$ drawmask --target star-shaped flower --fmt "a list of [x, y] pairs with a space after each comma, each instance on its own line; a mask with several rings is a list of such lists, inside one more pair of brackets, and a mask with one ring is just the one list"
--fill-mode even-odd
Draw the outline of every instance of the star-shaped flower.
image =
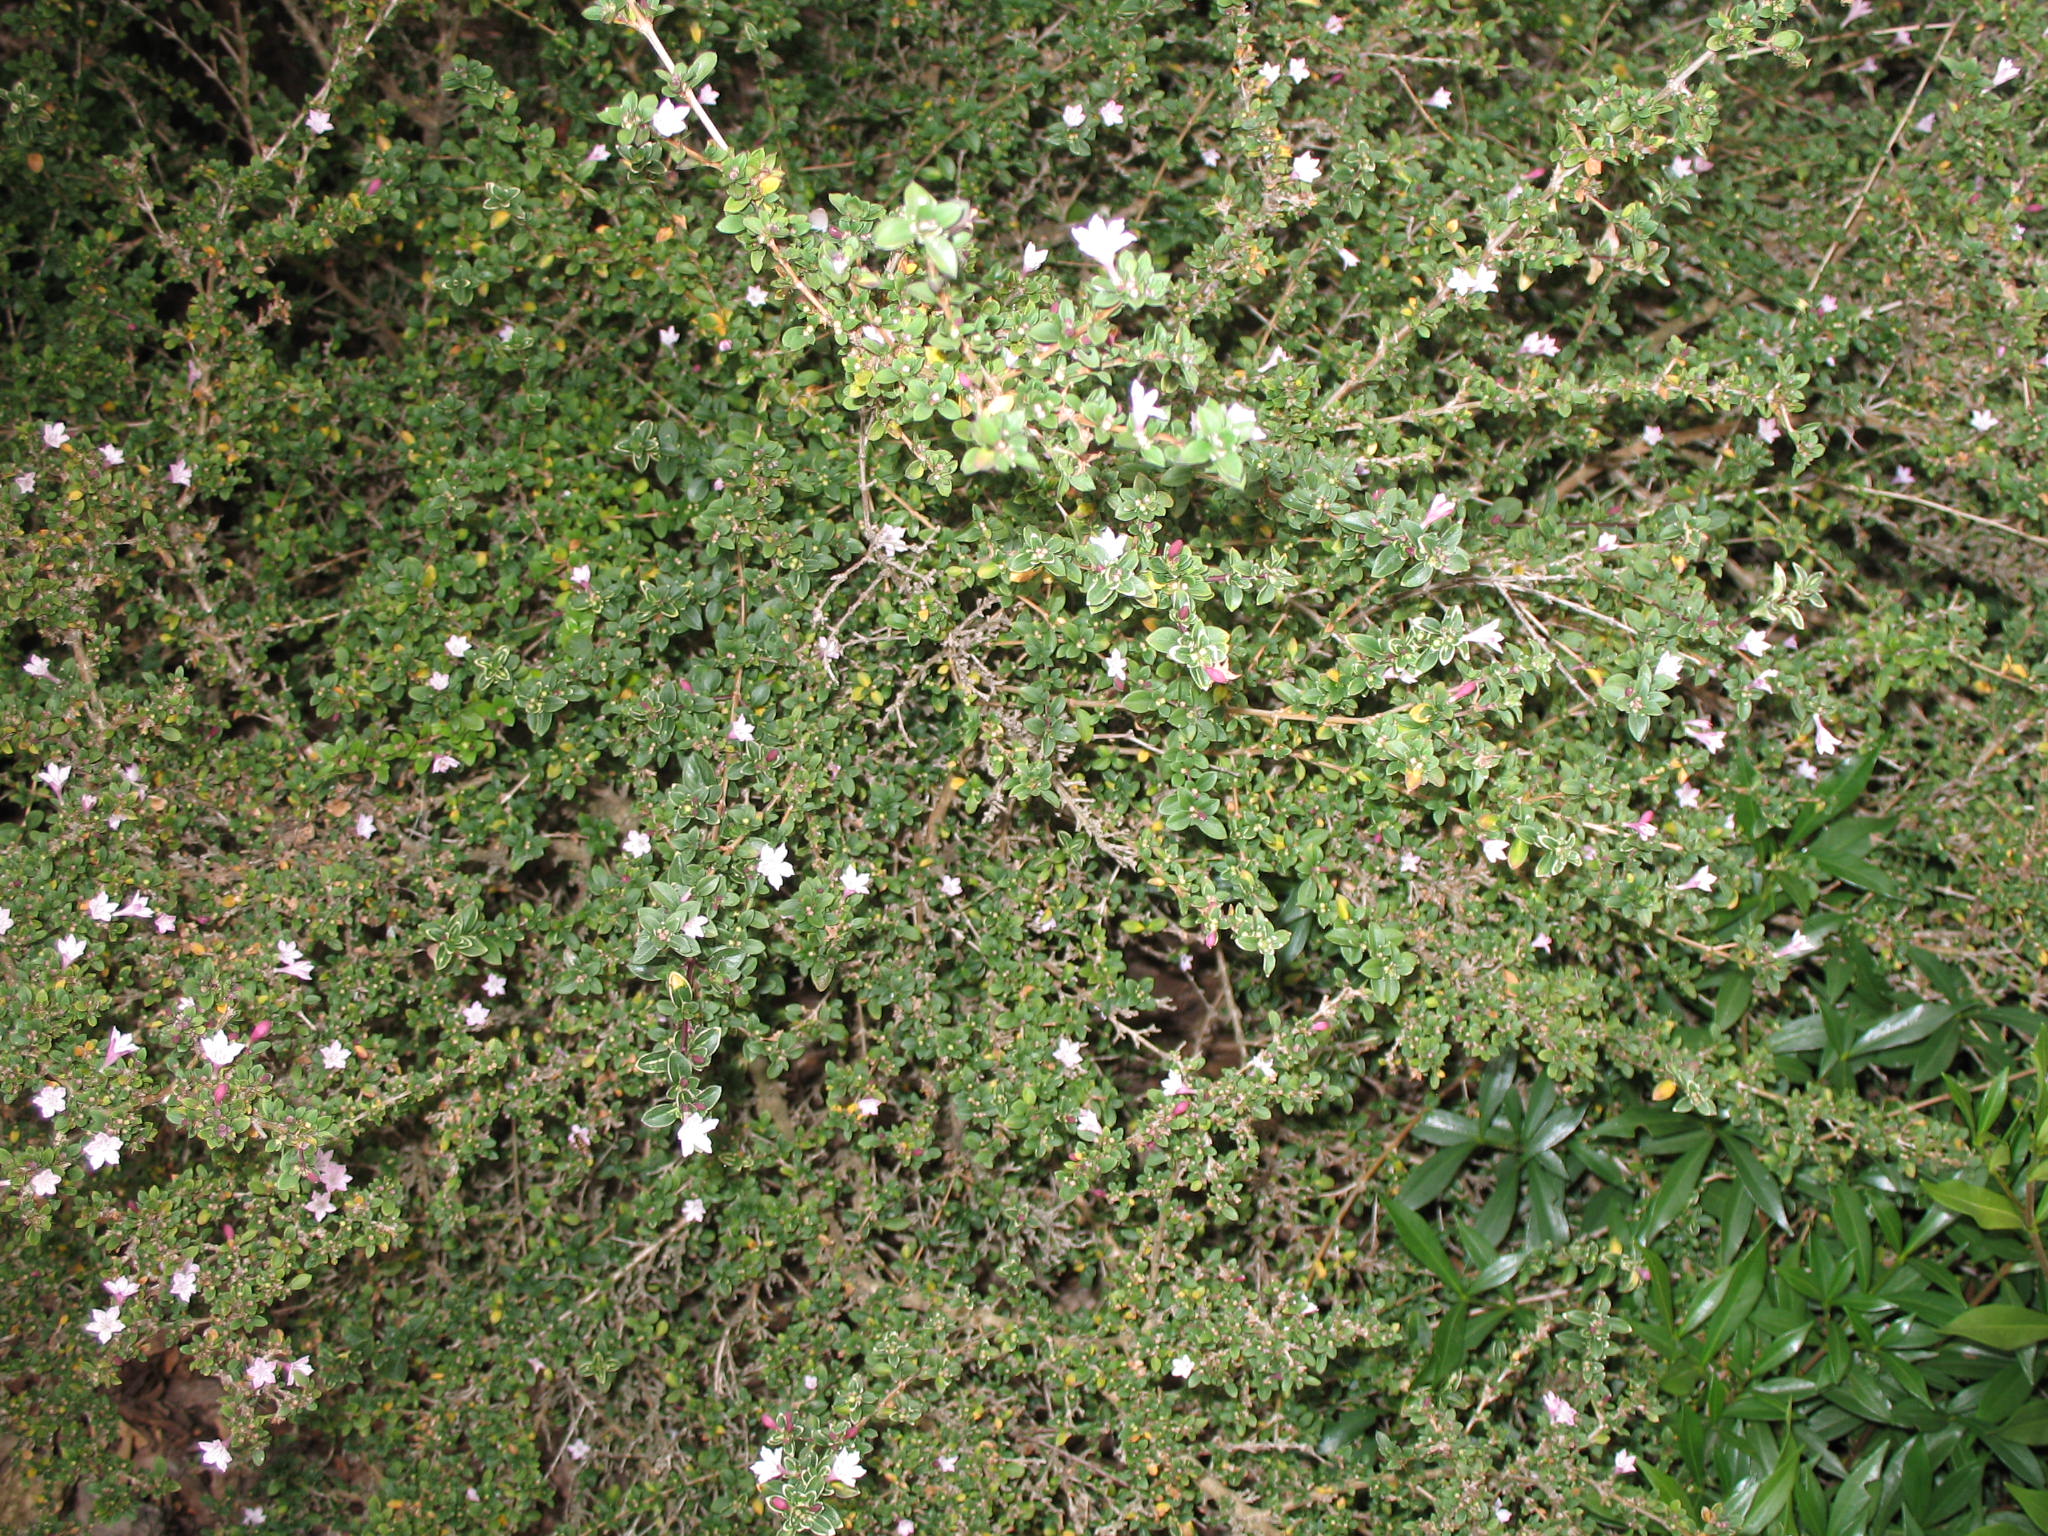
[[1123, 218], [1107, 219], [1099, 211], [1084, 225], [1071, 227], [1070, 235], [1085, 256], [1101, 264], [1114, 276], [1117, 254], [1136, 242], [1136, 236], [1128, 230]]
[[323, 135], [331, 131], [332, 125], [331, 115], [326, 111], [318, 108], [307, 111], [306, 120], [306, 128], [315, 135]]
[[320, 1055], [323, 1066], [329, 1071], [341, 1071], [348, 1065], [352, 1055], [347, 1047], [338, 1041], [333, 1041], [320, 1049]]
[[1559, 1427], [1572, 1427], [1577, 1422], [1577, 1412], [1569, 1403], [1555, 1392], [1546, 1391], [1542, 1394], [1541, 1403], [1552, 1424]]
[[89, 1168], [96, 1171], [109, 1166], [118, 1165], [124, 1143], [122, 1138], [111, 1133], [102, 1131], [86, 1142], [81, 1152]]
[[198, 1443], [196, 1448], [200, 1453], [203, 1464], [219, 1472], [226, 1472], [232, 1464], [233, 1459], [228, 1446], [224, 1440], [217, 1439]]
[[69, 434], [65, 423], [60, 421], [45, 424], [42, 429], [42, 435], [45, 446], [51, 449], [60, 449], [69, 442]]
[[63, 1085], [49, 1084], [37, 1092], [31, 1102], [43, 1119], [49, 1120], [66, 1110], [68, 1091]]
[[90, 1320], [85, 1326], [86, 1330], [94, 1335], [103, 1346], [111, 1342], [113, 1337], [128, 1330], [121, 1318], [119, 1306], [92, 1310]]
[[450, 657], [459, 660], [467, 656], [473, 648], [473, 642], [466, 636], [455, 635], [447, 638], [444, 643], [444, 650]]
[[1292, 160], [1291, 172], [1293, 179], [1305, 183], [1312, 183], [1322, 176], [1322, 164], [1317, 156], [1304, 151]]
[[760, 1449], [758, 1457], [749, 1469], [757, 1479], [757, 1486], [762, 1486], [786, 1475], [784, 1452], [779, 1447], [765, 1446]]
[[772, 889], [779, 890], [794, 873], [794, 868], [787, 858], [788, 850], [786, 845], [769, 845], [764, 842], [757, 849], [757, 870], [760, 876], [769, 883]]
[[755, 726], [743, 715], [737, 715], [730, 724], [727, 734], [729, 740], [741, 743], [751, 743], [755, 738]]
[[827, 1480], [841, 1483], [850, 1488], [855, 1486], [859, 1478], [866, 1475], [866, 1469], [862, 1466], [858, 1451], [847, 1447], [836, 1454], [827, 1472]]
[[1195, 1363], [1190, 1356], [1183, 1354], [1175, 1357], [1171, 1363], [1170, 1370], [1171, 1374], [1183, 1380], [1190, 1379], [1195, 1369]]
[[1085, 107], [1077, 103], [1072, 103], [1065, 106], [1062, 111], [1062, 121], [1069, 129], [1077, 129], [1083, 126], [1087, 115]]
[[688, 108], [673, 100], [663, 99], [651, 115], [649, 126], [655, 134], [665, 138], [674, 136], [682, 131], [688, 124], [690, 116]]
[[718, 1127], [721, 1121], [693, 1111], [684, 1116], [678, 1127], [677, 1138], [682, 1156], [709, 1155], [713, 1149], [709, 1133]]
[[1052, 1054], [1055, 1061], [1066, 1071], [1073, 1072], [1079, 1071], [1083, 1064], [1083, 1049], [1080, 1043], [1065, 1037], [1059, 1037]]
[[231, 1065], [246, 1048], [245, 1044], [233, 1040], [222, 1030], [217, 1030], [212, 1034], [202, 1039], [200, 1045], [202, 1053], [211, 1064], [222, 1067]]
[[861, 871], [850, 863], [840, 874], [839, 879], [843, 891], [850, 896], [864, 896], [870, 892], [873, 876], [869, 873]]
[[1497, 293], [1497, 272], [1488, 265], [1481, 263], [1472, 268], [1456, 268], [1451, 271], [1446, 281], [1450, 291], [1460, 296]]
[[636, 859], [648, 856], [652, 849], [651, 837], [642, 829], [633, 829], [626, 834], [622, 844], [623, 850], [628, 856]]
[[1046, 262], [1050, 253], [1047, 249], [1038, 247], [1027, 239], [1022, 256], [1022, 269], [1026, 276], [1036, 271]]

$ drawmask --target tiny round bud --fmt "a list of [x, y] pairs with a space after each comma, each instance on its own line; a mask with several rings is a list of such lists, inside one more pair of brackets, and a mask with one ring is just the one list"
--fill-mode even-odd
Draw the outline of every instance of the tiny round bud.
[[250, 1037], [252, 1042], [259, 1042], [267, 1037], [272, 1028], [272, 1021], [266, 1019], [257, 1022], [252, 1029]]

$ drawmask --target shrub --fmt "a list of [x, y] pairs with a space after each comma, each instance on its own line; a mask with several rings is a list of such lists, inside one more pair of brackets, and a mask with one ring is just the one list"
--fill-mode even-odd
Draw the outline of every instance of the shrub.
[[5, 121], [7, 623], [24, 663], [0, 690], [7, 1207], [9, 1493], [24, 1528], [106, 1520], [139, 1499], [196, 1528], [257, 1518], [283, 1530], [1283, 1531], [2048, 1529], [2039, 1404], [2042, 911], [2038, 237], [2028, 235], [2039, 7], [1944, 18], [1642, 11], [867, 5], [483, 11], [450, 4], [86, 9], [16, 6]]

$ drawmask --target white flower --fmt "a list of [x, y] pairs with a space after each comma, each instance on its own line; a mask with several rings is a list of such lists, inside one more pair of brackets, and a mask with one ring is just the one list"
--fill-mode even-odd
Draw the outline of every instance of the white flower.
[[685, 1223], [700, 1224], [706, 1219], [707, 1209], [704, 1200], [692, 1197], [684, 1202], [682, 1210], [682, 1218]]
[[47, 658], [32, 653], [21, 668], [27, 675], [37, 678], [48, 678], [52, 676], [52, 670]]
[[192, 472], [187, 462], [181, 457], [173, 461], [168, 467], [167, 476], [172, 484], [183, 487], [190, 487], [193, 481]]
[[1130, 412], [1133, 432], [1142, 439], [1148, 421], [1155, 420], [1166, 421], [1170, 414], [1158, 406], [1159, 392], [1145, 387], [1141, 378], [1132, 380], [1130, 388]]
[[683, 1118], [679, 1125], [677, 1137], [681, 1154], [687, 1156], [712, 1153], [710, 1132], [719, 1126], [720, 1120], [692, 1111]]
[[1796, 959], [1815, 952], [1822, 948], [1821, 942], [1808, 936], [1801, 930], [1796, 930], [1792, 938], [1773, 952], [1773, 958], [1784, 959]]
[[1930, 112], [1916, 120], [1913, 126], [1918, 133], [1929, 134], [1933, 132], [1936, 125], [1936, 113]]
[[862, 1465], [857, 1451], [851, 1448], [839, 1450], [827, 1471], [827, 1480], [838, 1482], [850, 1488], [855, 1486], [857, 1480], [866, 1474], [866, 1470]]
[[1481, 626], [1465, 633], [1459, 640], [1459, 645], [1479, 645], [1499, 653], [1503, 651], [1504, 641], [1500, 621], [1494, 618]]
[[1782, 430], [1774, 419], [1767, 417], [1757, 419], [1755, 429], [1756, 435], [1760, 441], [1766, 444], [1773, 444], [1781, 438]]
[[1545, 932], [1537, 934], [1531, 941], [1531, 948], [1547, 954], [1552, 953], [1553, 943], [1549, 935]]
[[1305, 152], [1294, 158], [1291, 167], [1293, 179], [1306, 183], [1312, 183], [1322, 176], [1322, 162], [1313, 154]]
[[904, 553], [908, 547], [906, 528], [899, 525], [885, 524], [875, 530], [872, 541], [876, 551], [886, 558], [893, 558]]
[[564, 1448], [565, 1452], [572, 1460], [580, 1462], [588, 1458], [592, 1449], [588, 1443], [579, 1437], [567, 1444]]
[[1258, 1073], [1269, 1082], [1277, 1081], [1277, 1070], [1267, 1054], [1263, 1050], [1253, 1056], [1246, 1064], [1248, 1069]]
[[1422, 858], [1412, 850], [1402, 852], [1399, 862], [1399, 868], [1403, 874], [1414, 874], [1422, 868]]
[[168, 1287], [174, 1298], [183, 1303], [189, 1303], [197, 1292], [199, 1281], [199, 1271], [196, 1265], [189, 1262], [172, 1274]]
[[1611, 552], [1616, 550], [1621, 546], [1618, 536], [1611, 532], [1602, 532], [1596, 537], [1595, 548], [1597, 552]]
[[10, 908], [0, 907], [0, 936], [11, 930], [14, 925], [14, 920]]
[[1344, 19], [1335, 15], [1331, 15], [1324, 20], [1324, 31], [1331, 36], [1339, 35], [1343, 32], [1345, 23]]
[[465, 636], [456, 635], [448, 638], [444, 643], [444, 650], [451, 657], [460, 661], [473, 649], [471, 640]]
[[1628, 1475], [1634, 1473], [1637, 1469], [1637, 1462], [1635, 1457], [1629, 1450], [1621, 1449], [1615, 1453], [1613, 1464], [1615, 1472], [1620, 1475]]
[[1093, 535], [1088, 542], [1104, 564], [1115, 564], [1123, 558], [1128, 549], [1129, 537], [1109, 529], [1102, 529]]
[[1475, 294], [1497, 293], [1497, 272], [1487, 264], [1482, 263], [1470, 269], [1460, 268], [1452, 269], [1446, 283], [1452, 292], [1460, 296]]
[[638, 858], [646, 857], [652, 850], [651, 838], [643, 830], [635, 829], [628, 832], [623, 841], [623, 850], [629, 857]]
[[123, 1274], [103, 1282], [103, 1288], [113, 1299], [117, 1305], [124, 1304], [141, 1290], [141, 1285]]
[[1834, 755], [1841, 745], [1841, 740], [1826, 727], [1821, 717], [1816, 715], [1814, 719], [1815, 741], [1815, 750], [1817, 755], [1824, 756]]
[[355, 818], [354, 829], [359, 839], [366, 840], [373, 838], [377, 831], [377, 825], [373, 815], [369, 813], [361, 813]]
[[1200, 157], [1206, 166], [1215, 167], [1220, 163], [1220, 152], [1214, 148], [1205, 146], [1200, 150]]
[[[103, 1068], [113, 1065], [117, 1061], [129, 1055], [138, 1054], [139, 1048], [135, 1043], [133, 1035], [121, 1031], [117, 1028], [110, 1028], [110, 1036], [103, 1055]], [[181, 999], [181, 1003], [187, 1000]]]
[[55, 1195], [62, 1176], [53, 1169], [41, 1169], [30, 1178], [28, 1187], [33, 1196], [46, 1199]]
[[1022, 270], [1027, 275], [1034, 272], [1044, 265], [1050, 254], [1049, 250], [1039, 247], [1027, 239], [1022, 256]]
[[1230, 404], [1226, 409], [1226, 423], [1241, 434], [1246, 441], [1265, 441], [1267, 434], [1257, 423], [1255, 408], [1240, 402]]
[[481, 1002], [473, 1000], [462, 1009], [463, 1021], [466, 1027], [472, 1030], [482, 1029], [489, 1023], [490, 1009]]
[[787, 859], [787, 845], [769, 845], [763, 842], [757, 851], [757, 872], [777, 891], [794, 874], [794, 867]]
[[958, 1459], [957, 1455], [940, 1454], [936, 1459], [938, 1469], [941, 1473], [950, 1474], [956, 1471]]
[[126, 1324], [121, 1320], [120, 1307], [113, 1307], [91, 1310], [91, 1319], [85, 1326], [86, 1330], [96, 1336], [102, 1345], [109, 1344], [114, 1336], [126, 1331]]
[[1347, 248], [1340, 247], [1337, 251], [1341, 266], [1347, 270], [1354, 268], [1359, 264], [1360, 258], [1353, 252]]
[[1907, 486], [1915, 483], [1916, 477], [1912, 468], [1903, 464], [1895, 466], [1892, 477], [1894, 485]]
[[869, 1096], [857, 1098], [852, 1107], [857, 1116], [862, 1119], [872, 1119], [878, 1116], [881, 1108], [882, 1101], [876, 1097]]
[[1990, 82], [1986, 89], [1988, 91], [1995, 90], [2015, 79], [2020, 75], [2021, 69], [2013, 59], [2001, 57], [1997, 62]]
[[963, 884], [957, 876], [947, 874], [940, 877], [938, 883], [941, 894], [950, 897], [957, 897], [961, 895], [963, 890]]
[[86, 942], [73, 935], [68, 934], [55, 940], [54, 945], [59, 957], [61, 968], [67, 968], [83, 956], [87, 947]]
[[761, 307], [767, 303], [770, 296], [767, 290], [757, 285], [749, 285], [745, 292], [745, 302], [751, 307]]
[[1567, 1401], [1553, 1391], [1546, 1391], [1542, 1394], [1541, 1403], [1552, 1424], [1559, 1427], [1573, 1427], [1577, 1420], [1577, 1412]]
[[347, 1047], [337, 1040], [331, 1042], [320, 1049], [320, 1055], [323, 1066], [330, 1072], [343, 1070], [350, 1062], [350, 1053]]
[[84, 1158], [90, 1169], [97, 1170], [113, 1165], [118, 1165], [124, 1143], [122, 1138], [107, 1132], [101, 1132], [86, 1142], [82, 1150]]
[[226, 1472], [232, 1464], [232, 1457], [226, 1442], [222, 1440], [200, 1441], [195, 1448], [200, 1452], [203, 1464], [217, 1471]]
[[68, 781], [72, 771], [68, 765], [53, 762], [48, 764], [35, 776], [37, 781], [45, 784], [56, 794], [60, 796], [64, 786]]
[[1981, 432], [1989, 431], [2000, 425], [2000, 419], [1987, 409], [1976, 409], [1971, 412], [1969, 425]]
[[1493, 863], [1502, 862], [1506, 858], [1510, 840], [1503, 838], [1482, 839], [1481, 845], [1482, 855], [1486, 862]]
[[698, 90], [697, 99], [701, 104], [706, 106], [715, 105], [720, 98], [720, 94], [713, 86], [705, 85]]
[[1779, 669], [1768, 668], [1760, 671], [1752, 678], [1749, 684], [1751, 690], [1768, 694], [1774, 692], [1771, 680], [1781, 675]]
[[843, 655], [843, 647], [834, 637], [827, 635], [818, 639], [816, 648], [821, 659], [828, 663], [835, 661]]
[[117, 918], [153, 918], [161, 916], [153, 911], [149, 897], [143, 892], [132, 892], [130, 898], [113, 914]]
[[843, 891], [850, 896], [864, 896], [870, 892], [873, 877], [870, 873], [859, 871], [856, 866], [850, 864], [840, 873], [839, 880]]
[[313, 1218], [317, 1224], [324, 1223], [326, 1216], [332, 1214], [336, 1208], [332, 1195], [327, 1190], [319, 1190], [302, 1206]]
[[1299, 57], [1292, 57], [1288, 62], [1287, 71], [1292, 81], [1298, 84], [1306, 81], [1311, 72], [1305, 60]]
[[1522, 354], [1536, 356], [1555, 357], [1559, 354], [1560, 346], [1554, 337], [1547, 333], [1537, 332], [1531, 333], [1522, 340], [1519, 349]]
[[445, 691], [450, 687], [452, 680], [448, 674], [438, 671], [433, 671], [427, 681], [428, 686], [435, 691]]
[[1177, 1068], [1169, 1070], [1161, 1081], [1159, 1091], [1169, 1096], [1191, 1095], [1194, 1090]]
[[1195, 1368], [1195, 1363], [1190, 1356], [1183, 1354], [1174, 1358], [1170, 1367], [1171, 1374], [1184, 1380], [1191, 1378]]
[[1676, 652], [1666, 652], [1661, 655], [1654, 672], [1655, 678], [1667, 682], [1676, 681], [1682, 673], [1683, 660]]
[[242, 1509], [241, 1524], [245, 1526], [261, 1526], [268, 1522], [265, 1509], [260, 1506], [249, 1506]]
[[1093, 1139], [1099, 1136], [1103, 1129], [1102, 1123], [1093, 1110], [1083, 1109], [1076, 1113], [1075, 1122], [1078, 1133], [1085, 1139]]
[[53, 422], [43, 425], [42, 434], [46, 447], [59, 450], [69, 442], [69, 434], [64, 422]]
[[1067, 1072], [1077, 1072], [1083, 1065], [1083, 1049], [1080, 1043], [1065, 1037], [1059, 1037], [1052, 1054], [1055, 1061]]
[[1693, 875], [1673, 887], [1673, 891], [1695, 891], [1708, 892], [1714, 889], [1716, 883], [1716, 877], [1710, 867], [1703, 865]]
[[1690, 158], [1681, 156], [1673, 159], [1669, 166], [1669, 173], [1673, 178], [1680, 179], [1688, 178], [1694, 176], [1694, 163]]
[[1102, 264], [1114, 277], [1117, 254], [1136, 242], [1136, 236], [1129, 232], [1123, 218], [1107, 219], [1098, 211], [1086, 225], [1070, 227], [1070, 235], [1085, 257]]
[[279, 963], [276, 973], [289, 975], [301, 980], [308, 981], [312, 980], [313, 964], [304, 957], [303, 952], [297, 944], [288, 940], [281, 940], [276, 942], [276, 952]]
[[1104, 665], [1106, 673], [1112, 681], [1121, 683], [1127, 680], [1128, 670], [1127, 659], [1121, 648], [1113, 648], [1104, 656]]
[[249, 1385], [253, 1390], [276, 1385], [278, 1361], [267, 1357], [256, 1357], [249, 1362], [245, 1374]]
[[1502, 1525], [1510, 1523], [1512, 1519], [1512, 1514], [1505, 1505], [1497, 1503], [1494, 1508], [1494, 1515], [1497, 1522]]
[[1077, 102], [1064, 107], [1062, 111], [1062, 120], [1069, 129], [1076, 129], [1082, 127], [1086, 119], [1086, 109]]
[[103, 924], [110, 923], [116, 914], [117, 906], [103, 889], [87, 902], [87, 915], [94, 920]]
[[679, 342], [680, 336], [679, 330], [672, 326], [666, 326], [659, 329], [657, 333], [658, 344], [665, 349], [672, 348]]
[[757, 1486], [762, 1486], [786, 1475], [784, 1453], [780, 1448], [764, 1446], [760, 1450], [757, 1460], [749, 1468], [757, 1480]]
[[1715, 729], [1710, 718], [1701, 717], [1686, 722], [1682, 729], [1710, 754], [1716, 754], [1723, 750], [1727, 734], [1725, 729]]
[[485, 996], [496, 998], [504, 995], [507, 989], [505, 977], [496, 973], [488, 973], [481, 984], [481, 990]]
[[1447, 88], [1439, 87], [1430, 97], [1426, 98], [1425, 105], [1434, 110], [1442, 111], [1452, 107], [1452, 97]]
[[201, 1039], [200, 1046], [202, 1052], [211, 1064], [222, 1067], [231, 1065], [246, 1048], [244, 1044], [233, 1040], [222, 1030], [216, 1030], [213, 1034]]
[[1277, 82], [1282, 72], [1282, 66], [1276, 63], [1270, 63], [1261, 64], [1259, 72], [1264, 82], [1270, 85]]
[[602, 163], [611, 159], [611, 152], [606, 144], [600, 142], [592, 145], [585, 157], [585, 163], [590, 164]]
[[664, 138], [675, 136], [687, 126], [690, 116], [688, 109], [680, 103], [672, 100], [663, 99], [652, 114], [649, 125], [653, 132]]
[[321, 109], [308, 110], [305, 121], [307, 129], [313, 134], [320, 135], [328, 133], [332, 127], [332, 120], [329, 113]]
[[1651, 424], [1644, 427], [1641, 434], [1642, 441], [1648, 446], [1654, 447], [1661, 442], [1665, 434], [1663, 428], [1655, 424]]
[[1107, 126], [1121, 125], [1124, 120], [1124, 108], [1113, 99], [1104, 102], [1097, 111], [1103, 124]]
[[31, 1101], [42, 1118], [48, 1120], [65, 1111], [67, 1105], [68, 1091], [63, 1085], [49, 1084], [34, 1095]]

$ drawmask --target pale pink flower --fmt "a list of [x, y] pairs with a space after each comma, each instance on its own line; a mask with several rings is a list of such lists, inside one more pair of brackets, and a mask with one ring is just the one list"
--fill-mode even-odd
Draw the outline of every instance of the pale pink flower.
[[70, 441], [66, 424], [60, 421], [45, 424], [42, 430], [43, 440], [47, 448], [60, 449]]
[[183, 487], [190, 487], [193, 482], [192, 472], [187, 462], [181, 457], [173, 461], [168, 468], [167, 475], [171, 484]]
[[1716, 877], [1710, 867], [1702, 865], [1693, 875], [1673, 887], [1673, 891], [1691, 891], [1710, 892], [1715, 887]]
[[324, 135], [332, 129], [332, 120], [329, 113], [320, 109], [312, 109], [306, 115], [306, 125], [309, 131], [316, 135]]
[[115, 1336], [127, 1330], [118, 1306], [100, 1309], [92, 1309], [90, 1321], [84, 1325], [86, 1330], [94, 1335], [103, 1346], [111, 1342]]
[[1322, 163], [1314, 154], [1304, 152], [1293, 159], [1291, 170], [1293, 179], [1305, 183], [1312, 183], [1322, 176]]
[[1526, 355], [1549, 357], [1554, 357], [1559, 354], [1560, 346], [1554, 337], [1546, 333], [1534, 332], [1525, 337], [1520, 345], [1519, 351]]
[[52, 676], [52, 669], [47, 659], [39, 655], [31, 654], [28, 661], [24, 663], [22, 669], [27, 675], [37, 678], [48, 678]]
[[1547, 1391], [1542, 1394], [1541, 1403], [1552, 1424], [1558, 1427], [1573, 1427], [1577, 1420], [1577, 1412], [1567, 1401], [1553, 1391]]
[[113, 444], [102, 444], [99, 450], [102, 459], [110, 467], [117, 467], [125, 463], [125, 455], [123, 450]]
[[444, 643], [444, 650], [450, 657], [459, 660], [465, 657], [473, 648], [473, 642], [466, 636], [455, 635], [449, 637]]
[[198, 1443], [196, 1448], [200, 1453], [203, 1464], [216, 1471], [226, 1472], [232, 1464], [233, 1459], [228, 1446], [224, 1440], [217, 1439]]
[[1104, 102], [1098, 109], [1098, 114], [1104, 126], [1116, 126], [1124, 123], [1124, 109], [1114, 98]]

